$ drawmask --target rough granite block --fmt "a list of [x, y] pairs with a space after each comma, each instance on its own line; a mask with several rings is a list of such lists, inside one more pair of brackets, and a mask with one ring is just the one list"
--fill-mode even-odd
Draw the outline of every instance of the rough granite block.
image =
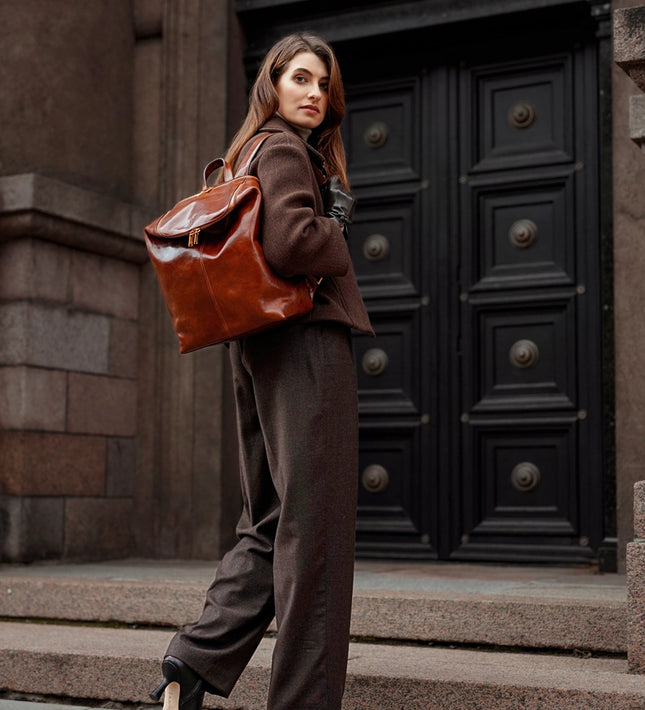
[[628, 651], [629, 669], [634, 672], [645, 673], [645, 542], [632, 542], [627, 545], [627, 569], [628, 615], [628, 636], [629, 640]]
[[614, 58], [616, 62], [642, 90], [645, 90], [645, 5], [629, 8], [615, 9], [613, 16], [613, 36]]
[[136, 319], [138, 315], [139, 285], [139, 266], [108, 257], [78, 251], [72, 256], [71, 279], [72, 305], [85, 310], [102, 313], [128, 319]]
[[103, 495], [105, 491], [105, 477], [106, 445], [104, 437], [86, 436], [20, 431], [0, 431], [0, 494], [6, 495], [45, 496], [74, 496]]
[[16, 367], [0, 367], [0, 428], [9, 429], [24, 429], [54, 431], [64, 431], [65, 425], [67, 377], [65, 372], [18, 366]]
[[108, 436], [134, 436], [136, 432], [137, 384], [134, 380], [70, 373], [69, 378], [67, 428], [68, 432], [96, 434]]
[[108, 373], [108, 364], [110, 319], [106, 316], [72, 311], [64, 307], [16, 301], [0, 304], [0, 331], [4, 335], [0, 340], [0, 363], [18, 365], [31, 365], [55, 369], [99, 373]]
[[134, 438], [120, 438], [108, 438], [107, 443], [107, 469], [106, 482], [107, 496], [112, 497], [129, 497], [134, 496], [136, 488], [136, 444]]
[[640, 481], [634, 484], [634, 538], [645, 540], [645, 481]]
[[132, 547], [132, 527], [133, 503], [130, 499], [73, 498], [66, 501], [65, 516], [65, 533], [64, 554], [65, 558], [86, 559], [106, 559], [126, 557], [130, 554]]
[[64, 502], [62, 498], [35, 498], [2, 496], [0, 500], [0, 560], [8, 562], [29, 562], [40, 559], [59, 558], [63, 549], [63, 528]]
[[111, 322], [109, 354], [109, 373], [115, 377], [135, 378], [137, 374], [138, 348], [138, 323], [131, 321], [113, 318]]
[[68, 286], [70, 249], [47, 242], [31, 239], [18, 239], [0, 244], [0, 299], [40, 299], [62, 303], [68, 299]]

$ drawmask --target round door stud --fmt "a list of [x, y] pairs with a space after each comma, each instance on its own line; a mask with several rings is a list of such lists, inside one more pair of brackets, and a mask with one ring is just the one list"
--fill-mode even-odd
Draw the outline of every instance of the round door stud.
[[515, 342], [511, 347], [509, 353], [509, 360], [513, 366], [523, 369], [532, 367], [536, 365], [539, 359], [539, 347], [532, 341], [527, 339], [523, 339]]
[[514, 467], [511, 473], [511, 481], [514, 488], [521, 492], [529, 492], [533, 490], [539, 485], [541, 478], [541, 474], [539, 468], [534, 464], [530, 462], [521, 462]]
[[375, 233], [366, 238], [363, 245], [363, 254], [368, 261], [376, 262], [384, 260], [389, 255], [390, 249], [390, 244], [388, 238], [381, 234]]
[[386, 352], [384, 350], [377, 348], [372, 348], [365, 352], [361, 361], [362, 367], [365, 373], [371, 376], [378, 376], [384, 372], [388, 365], [389, 359]]
[[521, 219], [514, 222], [509, 229], [508, 237], [511, 243], [516, 247], [523, 249], [529, 248], [536, 242], [538, 234], [538, 228], [535, 222], [529, 219]]
[[363, 487], [370, 493], [379, 493], [385, 491], [389, 483], [389, 475], [387, 471], [383, 466], [377, 464], [373, 464], [366, 467], [363, 472], [361, 478]]
[[389, 127], [383, 122], [378, 121], [371, 124], [364, 133], [364, 140], [367, 146], [373, 149], [379, 149], [386, 143], [389, 135]]
[[527, 128], [533, 124], [536, 117], [535, 107], [527, 101], [520, 101], [513, 105], [510, 110], [508, 116], [509, 123], [514, 127], [519, 129], [523, 129]]

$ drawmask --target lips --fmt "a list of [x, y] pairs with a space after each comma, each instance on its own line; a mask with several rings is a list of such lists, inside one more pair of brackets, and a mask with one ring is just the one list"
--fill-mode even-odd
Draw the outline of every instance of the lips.
[[301, 109], [309, 112], [316, 113], [320, 113], [319, 109], [317, 106], [313, 105], [306, 105], [301, 107]]

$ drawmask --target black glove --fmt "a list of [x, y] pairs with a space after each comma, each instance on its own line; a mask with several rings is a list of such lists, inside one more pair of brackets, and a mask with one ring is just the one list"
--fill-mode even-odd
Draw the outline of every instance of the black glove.
[[326, 216], [332, 219], [346, 232], [346, 227], [351, 223], [356, 201], [352, 195], [345, 190], [338, 176], [332, 176], [325, 184], [323, 194], [325, 213]]

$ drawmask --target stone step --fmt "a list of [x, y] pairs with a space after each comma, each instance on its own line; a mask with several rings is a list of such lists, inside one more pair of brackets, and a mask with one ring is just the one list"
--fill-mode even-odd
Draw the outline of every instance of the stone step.
[[[435, 708], [503, 710], [513, 708], [548, 710], [552, 708], [619, 710], [645, 707], [645, 677], [628, 673], [626, 660], [613, 657], [578, 657], [573, 654], [515, 653], [384, 643], [352, 643], [343, 710], [431, 710]], [[150, 703], [147, 693], [160, 679], [160, 659], [171, 635], [171, 630], [134, 629], [43, 623], [1, 622], [0, 629], [3, 651], [0, 655], [0, 691], [29, 697], [54, 698], [55, 702], [112, 703]], [[229, 700], [207, 695], [205, 707], [231, 710], [264, 710], [273, 640], [265, 637]]]
[[[357, 568], [351, 631], [354, 637], [387, 641], [407, 641], [529, 648], [627, 653], [626, 591], [620, 579], [568, 572], [566, 578], [541, 571], [496, 570], [475, 568], [421, 567], [400, 567], [376, 568], [359, 564]], [[206, 589], [213, 573], [213, 565], [201, 563], [168, 563], [133, 561], [90, 565], [3, 567], [0, 579], [0, 618], [59, 620], [127, 624], [150, 627], [176, 627], [195, 620], [200, 613]]]

